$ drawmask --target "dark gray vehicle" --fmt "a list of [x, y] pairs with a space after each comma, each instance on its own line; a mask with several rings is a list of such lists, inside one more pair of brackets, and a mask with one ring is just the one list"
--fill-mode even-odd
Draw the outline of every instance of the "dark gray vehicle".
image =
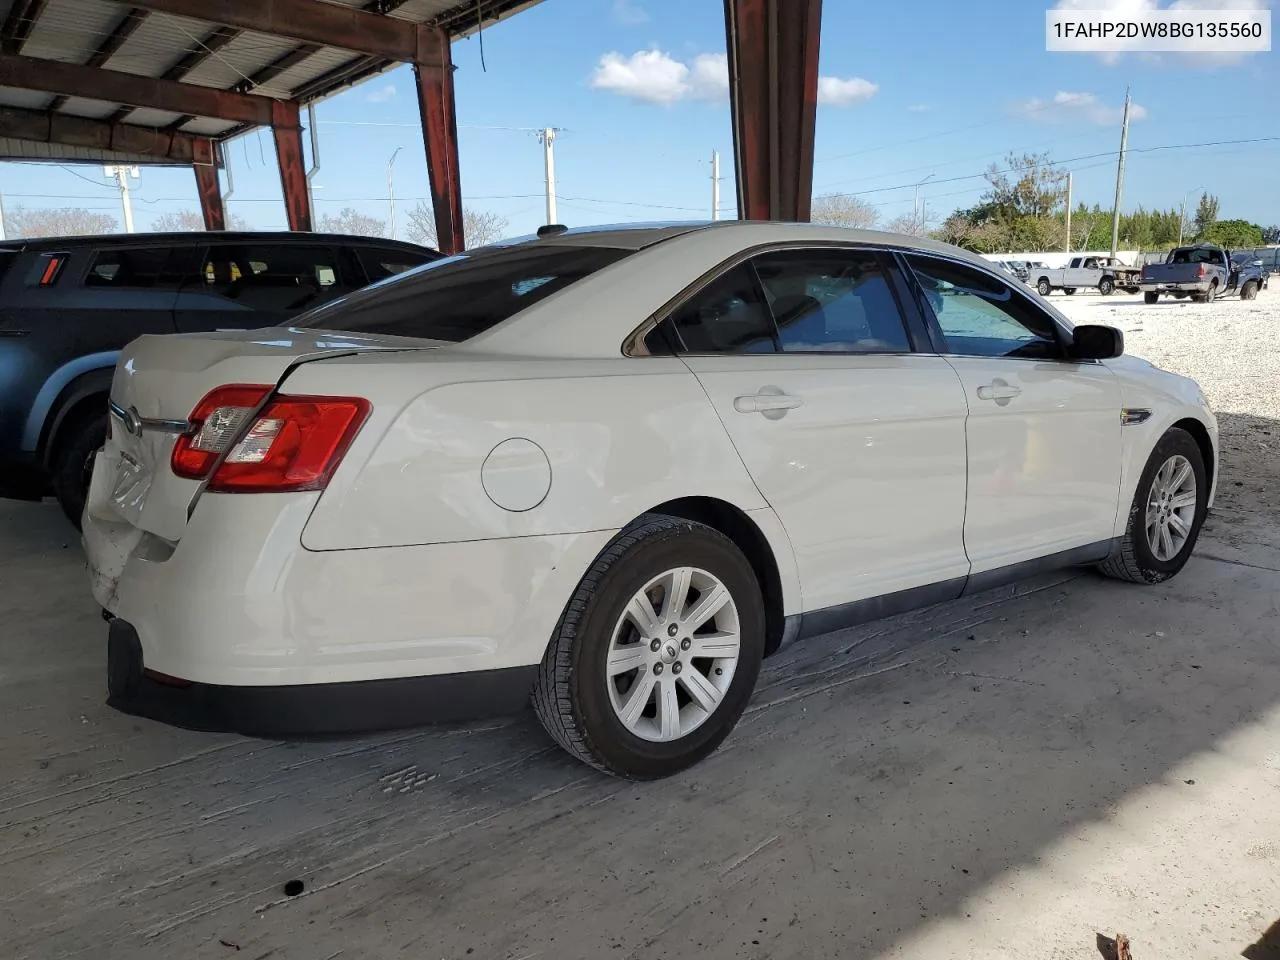
[[141, 335], [285, 326], [298, 314], [365, 285], [441, 257], [436, 250], [388, 240], [327, 234], [227, 232], [217, 233], [134, 234], [0, 242], [0, 496], [35, 499], [52, 492], [77, 527], [82, 512], [92, 454], [104, 442], [109, 388], [120, 349]]
[[1155, 304], [1163, 294], [1180, 299], [1188, 297], [1197, 302], [1209, 302], [1221, 296], [1238, 293], [1241, 299], [1252, 300], [1267, 283], [1258, 259], [1234, 260], [1230, 251], [1214, 245], [1200, 244], [1173, 249], [1163, 263], [1148, 264], [1143, 267], [1140, 286], [1146, 303]]

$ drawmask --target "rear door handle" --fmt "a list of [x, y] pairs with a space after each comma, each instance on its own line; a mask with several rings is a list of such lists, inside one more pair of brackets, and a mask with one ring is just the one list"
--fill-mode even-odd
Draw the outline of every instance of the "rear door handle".
[[772, 412], [781, 413], [802, 406], [802, 398], [782, 394], [760, 393], [753, 395], [735, 397], [733, 404], [735, 411], [742, 413], [757, 413], [766, 414]]

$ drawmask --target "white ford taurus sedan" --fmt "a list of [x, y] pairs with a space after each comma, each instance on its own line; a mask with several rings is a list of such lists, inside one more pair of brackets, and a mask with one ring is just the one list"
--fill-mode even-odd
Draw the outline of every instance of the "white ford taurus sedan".
[[1125, 356], [1118, 329], [1073, 324], [1021, 285], [959, 249], [907, 237], [796, 224], [732, 223], [579, 230], [553, 229], [413, 269], [305, 315], [297, 328], [139, 338], [122, 355], [112, 384], [110, 437], [96, 459], [83, 527], [94, 594], [109, 620], [110, 701], [122, 710], [186, 725], [267, 735], [382, 728], [534, 707], [551, 736], [575, 756], [613, 774], [641, 779], [668, 775], [711, 753], [741, 717], [765, 656], [808, 636], [978, 591], [1057, 565], [1087, 565], [1138, 584], [1165, 581], [1186, 564], [1213, 496], [1218, 461], [1216, 423], [1196, 383]]

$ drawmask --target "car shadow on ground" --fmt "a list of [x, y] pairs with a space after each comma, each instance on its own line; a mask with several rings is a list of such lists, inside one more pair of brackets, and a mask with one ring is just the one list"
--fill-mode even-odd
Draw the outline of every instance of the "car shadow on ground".
[[[51, 505], [0, 504], [0, 613], [11, 628], [0, 651], [0, 770], [0, 939], [15, 956], [226, 956], [233, 946], [253, 957], [580, 957], [874, 956], [932, 920], [964, 916], [968, 901], [1072, 831], [1108, 816], [1121, 801], [1274, 708], [1280, 683], [1274, 597], [1280, 588], [1280, 555], [1246, 539], [1267, 533], [1247, 497], [1271, 475], [1235, 476], [1228, 453], [1223, 499], [1200, 553], [1177, 580], [1147, 588], [1112, 582], [1087, 571], [1065, 571], [920, 612], [807, 641], [769, 660], [740, 727], [717, 754], [681, 777], [637, 785], [600, 776], [555, 749], [531, 717], [323, 742], [275, 742], [176, 730], [116, 713], [103, 706], [104, 626], [87, 593], [77, 540]], [[1223, 436], [1242, 442], [1275, 422], [1223, 415]]]

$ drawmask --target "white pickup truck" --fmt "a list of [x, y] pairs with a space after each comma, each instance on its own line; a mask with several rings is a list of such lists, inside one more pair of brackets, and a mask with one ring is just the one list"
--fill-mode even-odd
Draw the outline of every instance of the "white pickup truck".
[[1067, 267], [1055, 269], [1040, 268], [1032, 272], [1028, 281], [1043, 296], [1048, 296], [1052, 290], [1061, 289], [1066, 295], [1074, 294], [1079, 288], [1095, 288], [1103, 295], [1109, 295], [1119, 288], [1131, 293], [1138, 293], [1141, 271], [1127, 266], [1117, 259], [1106, 257], [1086, 256], [1073, 258]]

